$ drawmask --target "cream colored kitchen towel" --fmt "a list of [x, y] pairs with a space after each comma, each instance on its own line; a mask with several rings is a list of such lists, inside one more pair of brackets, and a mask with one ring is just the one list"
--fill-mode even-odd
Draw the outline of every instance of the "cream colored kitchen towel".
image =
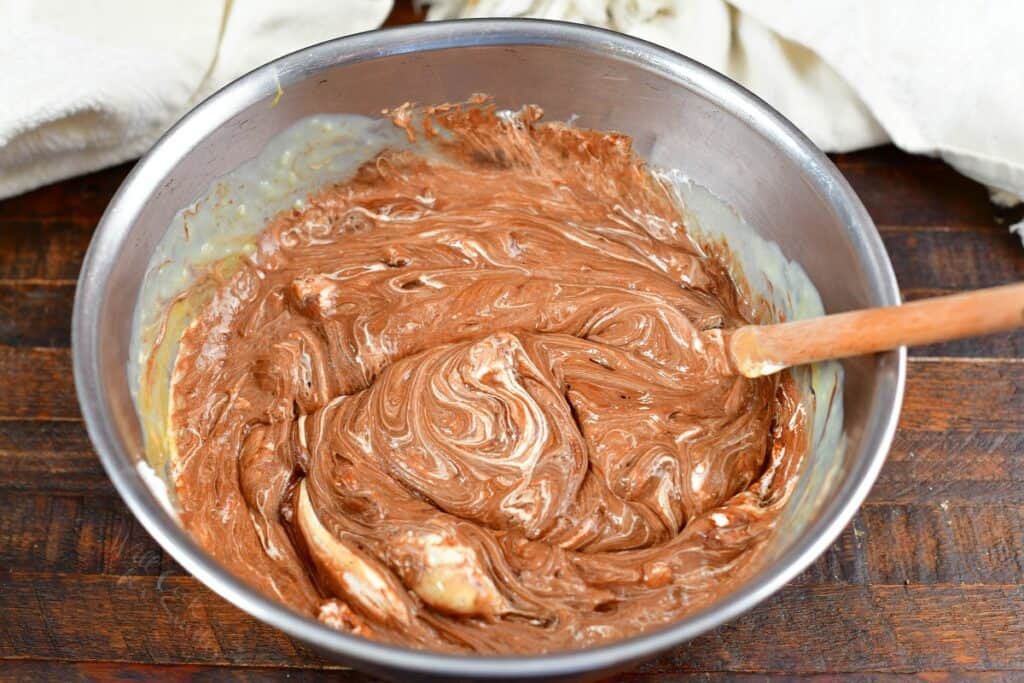
[[1011, 0], [426, 0], [430, 19], [495, 16], [525, 16], [582, 22], [621, 31], [674, 49], [736, 79], [785, 114], [826, 151], [848, 151], [890, 140], [907, 151], [939, 156], [969, 177], [1021, 197], [1024, 189], [1024, 1]]
[[334, 37], [379, 27], [390, 11], [393, 0], [175, 0], [171, 3], [148, 0], [0, 0], [0, 197], [9, 196], [60, 179], [102, 168], [140, 155], [180, 116], [219, 86], [263, 63], [298, 48]]
[[[531, 16], [584, 22], [626, 32], [682, 52], [740, 81], [789, 117], [827, 151], [849, 151], [888, 140], [909, 151], [940, 156], [971, 177], [1017, 196], [1024, 196], [1024, 55], [1021, 50], [1024, 3], [1015, 0], [580, 0], [429, 0], [429, 17]], [[391, 8], [391, 0], [180, 0], [171, 3], [119, 0], [0, 0], [0, 198], [142, 154], [171, 123], [214, 89], [259, 64], [310, 43], [379, 26]]]

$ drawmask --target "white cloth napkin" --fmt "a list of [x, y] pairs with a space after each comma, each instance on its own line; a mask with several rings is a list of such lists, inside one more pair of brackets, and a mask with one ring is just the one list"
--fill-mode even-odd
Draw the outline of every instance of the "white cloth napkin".
[[907, 151], [938, 156], [971, 178], [1021, 198], [1024, 194], [1024, 3], [1019, 0], [666, 0], [424, 0], [430, 19], [494, 16], [522, 16], [577, 21], [620, 31], [672, 48], [734, 78], [781, 111], [826, 151], [849, 151], [890, 140]]
[[[1024, 3], [1017, 0], [605, 0], [415, 0], [429, 7], [429, 19], [481, 16], [531, 16], [584, 22], [625, 32], [673, 48], [735, 78], [783, 112], [827, 151], [848, 151], [890, 140], [908, 151], [940, 156], [966, 175], [1018, 197], [1024, 196], [1024, 55], [1021, 50]], [[127, 0], [0, 0], [0, 197], [138, 156], [184, 112], [223, 83], [272, 58], [318, 41], [379, 26], [391, 8], [391, 0], [177, 0], [173, 3]]]
[[213, 90], [262, 63], [302, 47], [334, 37], [379, 27], [393, 6], [390, 0], [176, 0], [167, 3], [150, 0], [0, 0], [0, 199], [60, 179], [112, 165], [142, 154], [166, 128]]

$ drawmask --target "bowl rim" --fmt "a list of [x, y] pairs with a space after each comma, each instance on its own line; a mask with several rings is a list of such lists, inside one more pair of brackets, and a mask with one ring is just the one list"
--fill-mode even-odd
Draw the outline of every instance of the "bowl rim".
[[863, 450], [842, 487], [792, 547], [746, 585], [720, 602], [656, 630], [593, 648], [547, 654], [494, 656], [443, 654], [378, 643], [336, 631], [262, 594], [238, 580], [197, 545], [159, 503], [142, 480], [114, 422], [100, 368], [101, 339], [98, 322], [110, 266], [127, 239], [140, 212], [175, 164], [229, 117], [324, 68], [413, 52], [495, 45], [534, 45], [603, 53], [656, 72], [716, 103], [764, 136], [801, 169], [816, 191], [833, 207], [846, 229], [868, 280], [875, 306], [900, 303], [897, 281], [877, 229], [856, 194], [836, 167], [801, 131], [762, 100], [728, 78], [680, 54], [645, 41], [603, 29], [570, 23], [529, 19], [480, 19], [425, 23], [371, 31], [326, 41], [291, 53], [258, 68], [226, 85], [195, 107], [166, 132], [132, 170], [110, 202], [91, 241], [79, 277], [72, 318], [72, 355], [75, 386], [87, 430], [105, 470], [128, 507], [157, 542], [180, 564], [213, 591], [247, 613], [324, 652], [377, 669], [489, 678], [560, 676], [625, 665], [688, 641], [751, 609], [801, 572], [833, 542], [856, 512], [877, 477], [894, 437], [904, 390], [907, 360], [905, 347], [886, 354], [897, 370], [873, 394]]

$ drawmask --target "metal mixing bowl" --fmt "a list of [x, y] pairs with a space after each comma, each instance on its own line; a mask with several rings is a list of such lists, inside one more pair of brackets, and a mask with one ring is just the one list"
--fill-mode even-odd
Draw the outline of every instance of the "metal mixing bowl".
[[161, 139], [124, 182], [101, 221], [84, 262], [73, 312], [73, 359], [77, 391], [91, 439], [112, 481], [139, 521], [176, 560], [217, 593], [255, 617], [344, 662], [391, 676], [504, 677], [565, 676], [620, 668], [692, 638], [748, 610], [790, 580], [822, 553], [850, 520], [879, 472], [895, 431], [905, 377], [905, 351], [845, 361], [845, 452], [826, 457], [813, 453], [805, 467], [827, 473], [825, 484], [794, 501], [804, 512], [777, 535], [761, 570], [709, 608], [652, 633], [593, 649], [541, 656], [475, 657], [434, 654], [378, 644], [334, 631], [255, 592], [201, 550], [156, 500], [135, 466], [143, 451], [139, 422], [129, 389], [127, 369], [133, 309], [149, 259], [175, 213], [201, 195], [214, 180], [252, 157], [275, 135], [300, 118], [327, 111], [373, 115], [407, 100], [428, 103], [462, 100], [476, 91], [493, 94], [500, 106], [540, 103], [550, 121], [576, 116], [580, 126], [626, 132], [634, 138], [637, 151], [658, 166], [679, 168], [722, 198], [808, 272], [829, 312], [899, 303], [897, 283], [875, 226], [839, 171], [791, 123], [735, 83], [671, 51], [618, 34], [571, 24], [520, 20], [485, 20], [420, 25], [362, 34], [317, 45], [286, 56], [235, 81], [198, 106]]

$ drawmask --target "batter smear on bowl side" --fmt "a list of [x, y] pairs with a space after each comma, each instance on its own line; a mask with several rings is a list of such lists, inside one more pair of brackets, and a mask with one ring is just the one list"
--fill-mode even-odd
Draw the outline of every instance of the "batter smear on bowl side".
[[171, 382], [172, 471], [183, 524], [214, 557], [260, 590], [338, 629], [379, 641], [448, 652], [535, 653], [586, 647], [657, 628], [709, 604], [747, 573], [787, 501], [807, 444], [807, 408], [788, 373], [750, 381], [730, 371], [721, 340], [729, 329], [757, 320], [763, 310], [740, 294], [721, 258], [705, 252], [687, 233], [673, 194], [632, 151], [628, 136], [542, 122], [535, 106], [509, 116], [478, 100], [471, 104], [395, 110], [391, 116], [424, 150], [384, 150], [345, 182], [329, 186], [271, 222], [249, 257], [195, 285], [211, 290], [181, 340]]

